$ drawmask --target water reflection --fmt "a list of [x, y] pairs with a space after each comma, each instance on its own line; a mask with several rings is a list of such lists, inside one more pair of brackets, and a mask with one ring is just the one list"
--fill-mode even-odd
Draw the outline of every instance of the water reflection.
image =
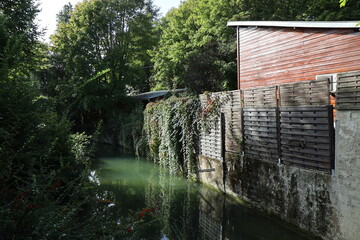
[[241, 206], [230, 198], [225, 197], [222, 193], [213, 190], [201, 185], [190, 183], [178, 176], [172, 176], [164, 169], [160, 169], [154, 164], [125, 155], [117, 153], [100, 158], [105, 163], [99, 171], [101, 188], [108, 193], [117, 202], [112, 208], [115, 216], [132, 216], [135, 221], [140, 220], [133, 229], [129, 229], [129, 239], [149, 239], [194, 240], [198, 239], [215, 240], [300, 240], [305, 238], [273, 221], [252, 209]]

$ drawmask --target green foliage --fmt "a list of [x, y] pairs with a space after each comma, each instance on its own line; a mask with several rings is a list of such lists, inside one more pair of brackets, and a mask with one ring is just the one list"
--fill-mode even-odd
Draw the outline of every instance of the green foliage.
[[[0, 2], [1, 7], [0, 16], [0, 109], [0, 192], [0, 239], [58, 239], [63, 238], [76, 239], [96, 234], [83, 228], [83, 223], [96, 225], [101, 216], [93, 220], [95, 209], [102, 209], [93, 203], [103, 193], [90, 192], [96, 186], [89, 180], [91, 156], [87, 147], [89, 143], [89, 137], [83, 134], [74, 134], [70, 132], [71, 126], [69, 121], [55, 112], [55, 105], [54, 100], [46, 96], [40, 95], [38, 77], [47, 68], [48, 60], [46, 56], [47, 50], [46, 46], [37, 42], [37, 31], [34, 22], [37, 11], [33, 1], [26, 1], [9, 0]], [[85, 207], [89, 207], [90, 219], [94, 222], [87, 222], [82, 219]], [[103, 235], [102, 230], [97, 233]]]
[[189, 0], [182, 3], [178, 9], [174, 9], [167, 14], [162, 20], [159, 27], [161, 32], [161, 38], [158, 46], [153, 52], [154, 71], [153, 78], [153, 87], [157, 89], [159, 85], [169, 89], [180, 88], [185, 87], [195, 92], [200, 93], [207, 90], [212, 91], [223, 90], [235, 88], [236, 78], [236, 48], [234, 32], [226, 26], [227, 21], [231, 20], [238, 12], [239, 6], [239, 1], [211, 0]]
[[[106, 1], [98, 0], [89, 0], [78, 4], [73, 10], [68, 4], [59, 15], [57, 32], [52, 37], [53, 45], [51, 49], [53, 53], [52, 60], [53, 66], [51, 70], [53, 78], [52, 86], [57, 90], [56, 94], [58, 98], [59, 110], [63, 113], [68, 113], [71, 119], [78, 125], [88, 124], [93, 128], [100, 119], [106, 122], [121, 112], [127, 112], [130, 108], [126, 94], [134, 90], [148, 90], [147, 80], [150, 75], [150, 57], [148, 52], [157, 41], [157, 36], [154, 32], [153, 22], [156, 17], [156, 11], [151, 2], [143, 0], [131, 1], [121, 0], [123, 1], [113, 0]], [[104, 68], [110, 70], [98, 78], [93, 78], [104, 72]]]
[[340, 7], [344, 7], [346, 5], [347, 1], [348, 0], [339, 0]]
[[173, 96], [166, 100], [159, 101], [158, 103], [149, 103], [144, 113], [144, 134], [145, 140], [149, 148], [149, 158], [158, 163], [163, 167], [169, 169], [172, 174], [174, 174], [179, 171], [183, 172], [185, 176], [189, 177], [194, 173], [196, 156], [196, 145], [198, 137], [198, 119], [200, 103], [198, 99], [194, 97], [175, 97]]
[[295, 1], [270, 0], [266, 1], [258, 0], [243, 0], [241, 6], [240, 12], [242, 13], [240, 16], [242, 20], [253, 20], [257, 21], [262, 20], [281, 20], [285, 21], [294, 20], [292, 21], [301, 20], [332, 21], [353, 20], [358, 20], [360, 17], [359, 13], [360, 7], [359, 1], [349, 1], [347, 6], [345, 6], [346, 1], [340, 0], [341, 9], [339, 6], [339, 0], [317, 0]]
[[198, 145], [200, 132], [206, 133], [216, 124], [220, 117], [221, 109], [230, 99], [227, 93], [219, 95], [207, 92], [202, 97], [201, 102], [198, 96], [185, 94], [182, 96], [171, 96], [170, 98], [147, 104], [144, 114], [143, 135], [139, 142], [141, 146], [145, 145], [147, 158], [157, 163], [164, 168], [169, 170], [171, 175], [179, 171], [183, 173], [188, 179], [192, 179], [195, 175], [197, 154], [198, 154]]
[[356, 20], [360, 20], [360, 2], [353, 0], [349, 0], [345, 6], [339, 8], [339, 0], [318, 0], [313, 2], [309, 6], [308, 15], [312, 16], [312, 19], [323, 21], [335, 21]]

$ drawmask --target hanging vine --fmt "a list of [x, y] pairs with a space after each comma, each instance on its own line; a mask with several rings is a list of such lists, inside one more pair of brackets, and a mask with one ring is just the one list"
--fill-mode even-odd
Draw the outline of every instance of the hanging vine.
[[167, 99], [159, 101], [155, 103], [149, 103], [144, 112], [144, 131], [142, 141], [146, 143], [148, 151], [146, 156], [163, 167], [169, 169], [170, 173], [174, 174], [179, 171], [189, 178], [195, 175], [196, 167], [196, 161], [199, 138], [199, 133], [205, 129], [210, 127], [218, 117], [225, 98], [208, 93], [202, 96], [206, 96], [206, 101], [202, 100], [195, 96], [191, 96], [177, 97], [173, 96]]

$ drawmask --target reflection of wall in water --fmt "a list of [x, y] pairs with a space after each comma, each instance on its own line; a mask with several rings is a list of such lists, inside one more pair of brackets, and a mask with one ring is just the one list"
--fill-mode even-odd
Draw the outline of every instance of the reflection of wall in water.
[[201, 187], [199, 193], [200, 197], [199, 212], [199, 228], [200, 230], [199, 235], [199, 239], [204, 240], [216, 240], [223, 239], [224, 233], [223, 223], [225, 210], [224, 208], [225, 200], [225, 196], [210, 190], [204, 187]]
[[167, 169], [162, 169], [159, 171], [155, 171], [149, 179], [149, 183], [146, 189], [146, 203], [147, 207], [157, 209], [157, 214], [162, 227], [162, 232], [170, 239], [198, 239], [198, 216], [199, 196], [191, 183], [185, 183], [178, 178], [170, 175]]
[[209, 216], [207, 214], [203, 213], [200, 210], [199, 219], [199, 224], [200, 234], [199, 232], [200, 238], [202, 240], [217, 240], [222, 239], [222, 225], [214, 220]]

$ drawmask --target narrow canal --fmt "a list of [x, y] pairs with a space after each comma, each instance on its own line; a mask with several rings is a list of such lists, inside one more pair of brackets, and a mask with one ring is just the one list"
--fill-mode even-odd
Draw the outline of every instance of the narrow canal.
[[110, 203], [111, 210], [129, 220], [130, 224], [126, 230], [129, 234], [129, 239], [145, 239], [164, 240], [168, 239], [195, 240], [200, 239], [211, 240], [302, 240], [306, 238], [284, 226], [265, 215], [245, 206], [241, 205], [223, 194], [200, 184], [190, 183], [182, 177], [169, 176], [167, 172], [156, 165], [147, 161], [135, 158], [134, 156], [116, 151], [114, 148], [102, 147], [99, 159], [101, 163], [97, 173], [100, 187], [115, 199], [117, 204]]

